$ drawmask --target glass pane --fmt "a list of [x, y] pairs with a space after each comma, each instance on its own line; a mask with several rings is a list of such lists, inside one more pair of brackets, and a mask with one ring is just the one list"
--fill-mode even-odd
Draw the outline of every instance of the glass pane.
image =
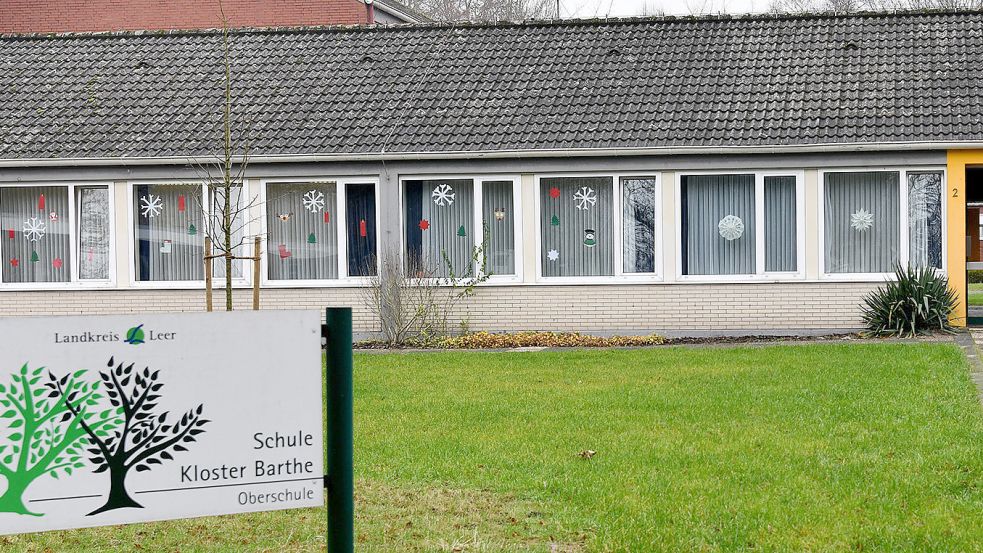
[[108, 280], [110, 259], [110, 219], [109, 190], [105, 187], [77, 187], [76, 192], [76, 201], [78, 213], [78, 245], [77, 256], [79, 268], [79, 279], [84, 280]]
[[482, 195], [483, 225], [488, 234], [485, 255], [486, 259], [485, 272], [495, 275], [513, 275], [515, 271], [514, 231], [516, 214], [514, 209], [513, 196], [513, 181], [487, 181], [482, 183]]
[[0, 189], [0, 223], [4, 232], [2, 249], [3, 253], [2, 270], [3, 282], [14, 283], [69, 282], [71, 278], [70, 261], [70, 221], [68, 187], [9, 187]]
[[201, 186], [197, 184], [156, 184], [134, 186], [133, 211], [136, 223], [134, 231], [136, 248], [134, 253], [137, 263], [137, 277], [139, 281], [175, 281], [202, 280], [204, 276], [203, 220]]
[[755, 187], [755, 176], [747, 174], [729, 175], [699, 175], [683, 176], [681, 183], [682, 221], [682, 257], [683, 275], [698, 275], [754, 274], [756, 270]]
[[346, 203], [348, 274], [352, 276], [375, 276], [377, 271], [376, 252], [376, 225], [375, 184], [346, 184]]
[[405, 249], [406, 270], [411, 276], [428, 277], [465, 277], [473, 274], [472, 260], [474, 256], [474, 200], [473, 181], [469, 179], [443, 180], [405, 181], [404, 193]]
[[601, 276], [614, 275], [613, 203], [613, 177], [559, 177], [541, 179], [540, 186], [542, 251], [541, 262], [543, 276]]
[[656, 180], [652, 178], [624, 178], [622, 182], [623, 220], [623, 272], [628, 273], [653, 273], [655, 269], [655, 191]]
[[313, 183], [269, 183], [267, 187], [266, 208], [268, 239], [268, 279], [273, 280], [321, 280], [338, 278], [338, 240], [335, 208], [337, 191], [335, 182]]
[[[233, 255], [241, 257], [247, 253], [243, 243], [245, 233], [245, 229], [248, 224], [249, 216], [246, 198], [242, 193], [242, 186], [235, 186], [229, 190], [229, 206], [228, 210], [231, 218], [230, 225], [232, 238], [231, 243]], [[218, 255], [224, 252], [223, 216], [225, 211], [226, 190], [220, 186], [215, 186], [210, 189], [211, 226], [214, 232], [209, 233], [214, 239], [212, 249], [213, 255]], [[214, 258], [212, 268], [214, 279], [225, 279], [225, 258]], [[232, 273], [234, 278], [243, 278], [244, 260], [234, 260], [232, 262]], [[251, 246], [247, 254], [252, 255]]]
[[765, 272], [794, 272], [797, 268], [796, 182], [794, 176], [766, 176], [764, 180]]
[[899, 257], [900, 223], [899, 172], [859, 172], [855, 173], [829, 173], [825, 174], [824, 213], [825, 270], [829, 273], [891, 273]]
[[941, 204], [942, 184], [942, 172], [907, 173], [909, 188], [908, 192], [909, 226], [909, 262], [910, 266], [942, 268], [942, 208]]

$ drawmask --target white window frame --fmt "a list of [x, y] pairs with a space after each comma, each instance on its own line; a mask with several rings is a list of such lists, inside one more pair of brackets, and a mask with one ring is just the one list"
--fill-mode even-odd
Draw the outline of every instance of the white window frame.
[[825, 197], [826, 173], [856, 173], [897, 172], [899, 176], [899, 208], [901, 212], [899, 218], [899, 248], [898, 261], [905, 266], [909, 263], [909, 250], [908, 173], [940, 172], [942, 176], [940, 201], [942, 212], [942, 268], [935, 271], [946, 275], [948, 259], [948, 204], [947, 200], [948, 184], [947, 170], [945, 166], [932, 165], [923, 167], [915, 166], [862, 167], [830, 168], [819, 170], [818, 179], [819, 200], [818, 205], [818, 251], [821, 280], [843, 281], [880, 282], [894, 279], [894, 272], [872, 273], [828, 273], [826, 267], [825, 242]]
[[[535, 206], [536, 282], [546, 284], [608, 284], [661, 282], [663, 278], [663, 261], [664, 249], [663, 236], [664, 218], [662, 214], [662, 178], [661, 171], [649, 172], [588, 172], [566, 173], [547, 173], [535, 175]], [[613, 214], [612, 225], [614, 237], [614, 274], [601, 276], [561, 276], [547, 277], [543, 276], [542, 250], [543, 246], [542, 231], [542, 204], [541, 195], [542, 180], [546, 179], [567, 177], [607, 177], [613, 179]], [[623, 245], [623, 198], [621, 182], [622, 178], [642, 178], [655, 180], [655, 199], [654, 204], [655, 230], [654, 243], [656, 248], [655, 254], [654, 273], [625, 273], [623, 269], [624, 256]]]
[[[675, 175], [675, 221], [676, 279], [680, 282], [750, 282], [800, 280], [805, 278], [806, 271], [805, 240], [805, 171], [800, 169], [790, 170], [750, 170], [735, 169], [731, 170], [696, 171], [678, 171]], [[683, 210], [681, 191], [683, 177], [707, 175], [754, 175], [755, 185], [755, 274], [699, 275], [684, 275], [682, 259], [682, 214]], [[764, 182], [766, 177], [795, 177], [796, 205], [796, 271], [782, 272], [765, 272], [765, 213]]]
[[[349, 276], [347, 261], [347, 208], [346, 197], [348, 184], [372, 184], [375, 196], [376, 274], [380, 272], [380, 259], [379, 250], [384, 246], [381, 234], [381, 218], [380, 179], [375, 176], [360, 177], [356, 176], [313, 176], [287, 178], [282, 177], [261, 179], [259, 205], [262, 236], [267, 243], [266, 254], [261, 256], [261, 286], [271, 288], [301, 288], [369, 286], [374, 278], [370, 276]], [[269, 261], [272, 255], [278, 255], [270, 247], [267, 241], [269, 224], [266, 205], [269, 184], [285, 184], [324, 183], [331, 182], [336, 183], [336, 199], [337, 203], [334, 207], [335, 220], [338, 227], [337, 237], [338, 265], [337, 269], [338, 279], [310, 279], [294, 280], [269, 278]]]
[[[522, 281], [523, 271], [523, 259], [522, 220], [523, 216], [521, 192], [521, 179], [519, 175], [511, 174], [500, 175], [490, 174], [408, 174], [399, 176], [398, 202], [401, 270], [405, 271], [405, 254], [406, 248], [404, 232], [406, 227], [406, 215], [404, 210], [405, 186], [406, 181], [447, 180], [472, 180], [474, 188], [473, 225], [476, 230], [473, 234], [473, 247], [480, 247], [483, 240], [483, 232], [477, 232], [477, 229], [482, 229], [483, 193], [483, 183], [511, 181], [513, 185], [513, 198], [514, 274], [508, 275], [494, 274], [478, 285], [487, 285], [517, 283]], [[450, 286], [446, 279], [428, 279]], [[483, 276], [483, 268], [479, 268], [476, 277]]]
[[[136, 278], [138, 272], [136, 251], [135, 228], [136, 221], [134, 206], [135, 187], [143, 185], [198, 185], [201, 190], [202, 198], [203, 220], [207, 220], [211, 202], [210, 185], [203, 181], [196, 179], [170, 179], [166, 180], [146, 180], [130, 181], [126, 182], [127, 192], [127, 226], [128, 230], [126, 240], [129, 259], [129, 283], [131, 288], [165, 289], [205, 289], [205, 280], [151, 281], [141, 281]], [[245, 260], [234, 260], [242, 264], [242, 276], [232, 278], [233, 288], [243, 288], [251, 286], [251, 277], [252, 271], [247, 270]], [[250, 200], [248, 179], [243, 179], [242, 186], [244, 197]], [[203, 228], [199, 233], [203, 245], [208, 232]], [[244, 236], [250, 236], [248, 221], [244, 231]], [[219, 278], [213, 276], [213, 286]], [[194, 209], [191, 205], [185, 209]], [[247, 210], [246, 217], [250, 217]], [[224, 283], [224, 276], [220, 279]]]
[[[43, 181], [39, 182], [0, 183], [0, 188], [65, 187], [69, 196], [69, 212], [68, 216], [70, 248], [69, 262], [70, 266], [70, 278], [69, 282], [21, 283], [0, 282], [0, 289], [19, 290], [84, 289], [114, 288], [117, 281], [116, 252], [116, 228], [114, 183], [109, 181]], [[102, 187], [107, 189], [109, 201], [109, 274], [107, 279], [80, 279], [78, 263], [78, 218], [76, 202], [76, 188], [97, 188]], [[4, 237], [0, 242], [0, 260], [5, 263], [9, 262], [3, 251]], [[15, 228], [15, 232], [20, 232], [20, 228]], [[5, 234], [7, 229], [2, 229]]]

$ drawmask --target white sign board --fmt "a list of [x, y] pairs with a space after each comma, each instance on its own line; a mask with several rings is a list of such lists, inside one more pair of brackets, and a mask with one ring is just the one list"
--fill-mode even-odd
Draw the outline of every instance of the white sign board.
[[319, 313], [314, 311], [259, 311], [254, 312], [0, 319], [0, 511], [0, 534], [6, 534], [323, 505], [322, 388]]

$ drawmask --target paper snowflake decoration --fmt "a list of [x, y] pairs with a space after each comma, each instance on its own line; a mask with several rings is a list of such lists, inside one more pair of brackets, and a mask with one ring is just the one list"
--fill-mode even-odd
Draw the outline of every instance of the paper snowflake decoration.
[[432, 192], [432, 199], [437, 206], [448, 206], [453, 204], [456, 195], [450, 185], [442, 184], [435, 187]]
[[312, 190], [303, 195], [303, 205], [305, 209], [312, 213], [315, 213], [322, 210], [325, 205], [323, 192]]
[[861, 232], [869, 230], [873, 226], [874, 218], [873, 214], [865, 209], [862, 208], [850, 215], [850, 224], [853, 229]]
[[163, 206], [162, 201], [160, 196], [156, 196], [152, 194], [140, 198], [141, 208], [141, 214], [146, 217], [152, 218], [158, 216], [162, 212]]
[[23, 223], [22, 231], [28, 240], [36, 242], [45, 235], [46, 224], [42, 220], [36, 217], [32, 217]]
[[593, 189], [585, 186], [580, 188], [573, 196], [577, 209], [582, 210], [586, 210], [596, 204], [597, 196]]
[[740, 238], [743, 234], [745, 230], [745, 225], [740, 217], [733, 215], [727, 215], [718, 222], [718, 231], [721, 237], [729, 241], [732, 241]]
[[559, 257], [559, 253], [556, 249], [552, 249], [547, 252], [547, 257], [549, 261], [557, 261]]

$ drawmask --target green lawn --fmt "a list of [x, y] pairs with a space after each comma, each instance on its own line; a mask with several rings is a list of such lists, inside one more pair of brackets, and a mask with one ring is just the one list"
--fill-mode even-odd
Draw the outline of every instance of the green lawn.
[[[576, 351], [557, 353], [438, 353], [358, 356], [356, 363], [356, 466], [359, 551], [619, 551], [764, 549], [769, 550], [979, 550], [983, 541], [983, 414], [961, 352], [953, 345], [834, 344], [756, 348], [662, 348], [626, 351]], [[0, 538], [0, 550], [100, 550], [126, 548], [135, 541], [145, 550], [316, 550], [323, 548], [324, 510], [306, 510]], [[590, 460], [577, 455], [586, 449], [598, 452]]]
[[983, 305], [983, 283], [970, 283], [968, 293], [969, 295], [968, 300], [968, 304], [972, 306], [978, 306]]

